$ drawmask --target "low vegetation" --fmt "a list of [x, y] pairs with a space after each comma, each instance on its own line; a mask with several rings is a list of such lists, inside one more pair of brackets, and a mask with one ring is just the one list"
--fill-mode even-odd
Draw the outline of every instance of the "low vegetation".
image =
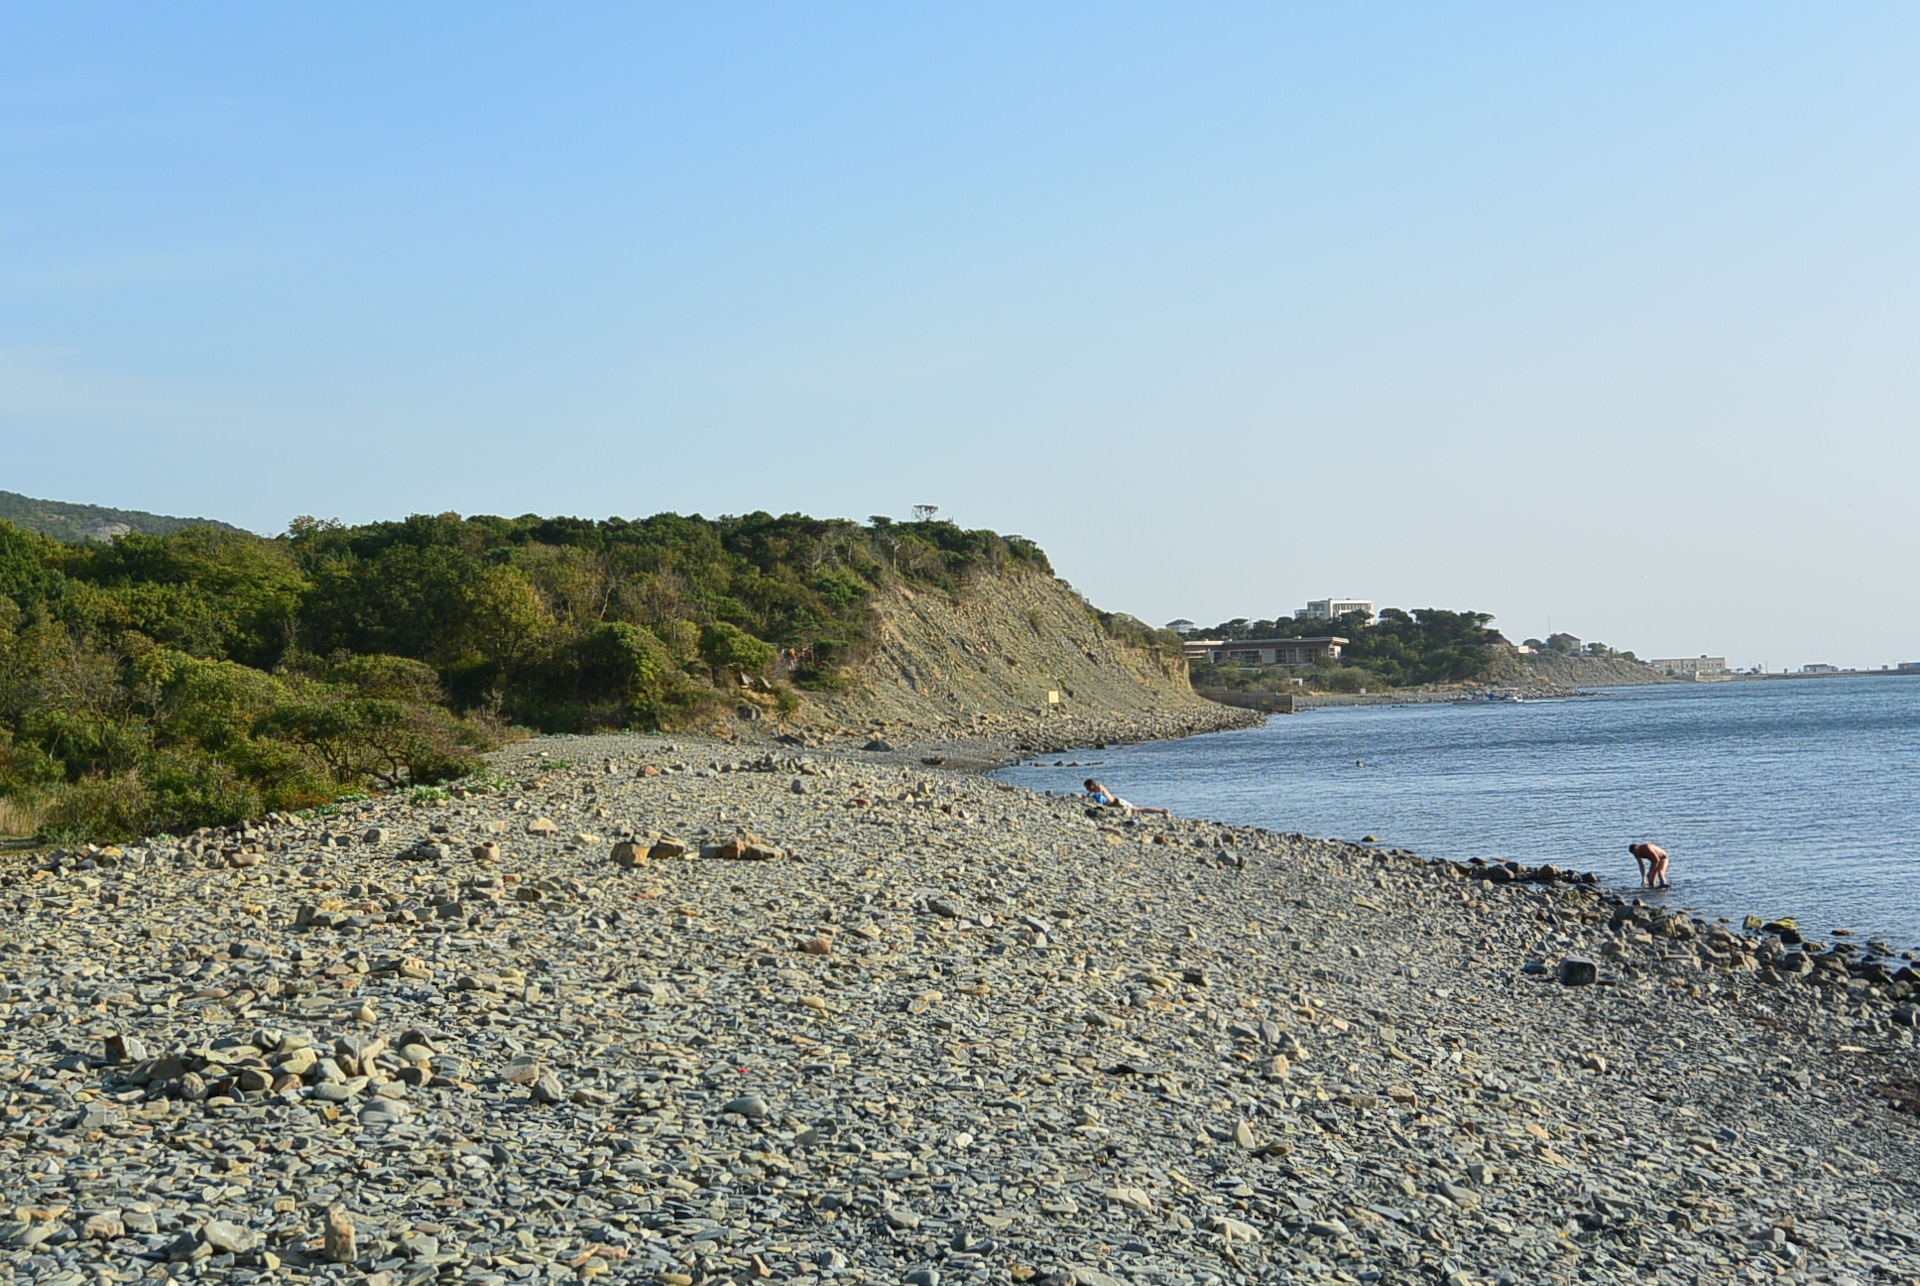
[[204, 526], [71, 544], [0, 522], [0, 828], [63, 838], [118, 838], [318, 805], [354, 790], [428, 787], [474, 771], [478, 753], [520, 728], [548, 731], [684, 726], [745, 701], [777, 712], [795, 707], [795, 689], [842, 686], [871, 641], [873, 595], [895, 582], [959, 591], [988, 569], [1052, 570], [1032, 542], [935, 521], [827, 520], [759, 513], [715, 519], [665, 514], [639, 520], [435, 515], [351, 527], [303, 518], [278, 539]]

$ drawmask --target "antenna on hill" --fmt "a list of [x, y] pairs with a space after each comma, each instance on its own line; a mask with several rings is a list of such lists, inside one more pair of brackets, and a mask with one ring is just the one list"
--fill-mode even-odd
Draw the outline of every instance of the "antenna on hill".
[[939, 511], [939, 505], [917, 504], [912, 507], [913, 520], [917, 522], [931, 521]]

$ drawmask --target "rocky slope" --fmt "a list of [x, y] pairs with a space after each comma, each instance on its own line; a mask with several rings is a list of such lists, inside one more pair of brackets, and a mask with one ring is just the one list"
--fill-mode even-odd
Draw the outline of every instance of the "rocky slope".
[[1513, 656], [1511, 674], [1517, 678], [1526, 678], [1568, 689], [1659, 684], [1675, 682], [1671, 677], [1641, 662], [1612, 658], [1567, 656], [1553, 653], [1537, 652], [1526, 656]]
[[67, 854], [6, 873], [0, 963], [0, 1164], [12, 1217], [0, 1227], [0, 1280], [417, 1283], [608, 1281], [1211, 1286], [1223, 1282], [1895, 1282], [1920, 1274], [1913, 1117], [1920, 1104], [1910, 984], [1857, 954], [1704, 924], [1562, 880], [1537, 884], [1342, 843], [1106, 810], [855, 752], [745, 760], [729, 745], [613, 737], [536, 741], [501, 753], [485, 789], [371, 802], [337, 816], [278, 819], [122, 853]]
[[[810, 728], [848, 733], [866, 730], [905, 740], [1005, 733], [1066, 746], [1109, 738], [1087, 733], [1142, 722], [1137, 737], [1236, 725], [1245, 720], [1195, 696], [1188, 684], [1185, 661], [1149, 645], [1128, 644], [1109, 633], [1071, 586], [1043, 573], [986, 576], [961, 595], [901, 587], [884, 592], [876, 602], [878, 643], [845, 692], [809, 697], [799, 721]], [[1062, 703], [1050, 706], [1048, 692], [1059, 692]]]

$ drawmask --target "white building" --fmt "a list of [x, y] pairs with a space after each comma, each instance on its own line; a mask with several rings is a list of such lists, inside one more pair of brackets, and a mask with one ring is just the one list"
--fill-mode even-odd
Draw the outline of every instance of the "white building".
[[1660, 658], [1650, 659], [1645, 663], [1671, 676], [1690, 676], [1696, 678], [1721, 677], [1730, 671], [1725, 657], [1711, 657], [1703, 655], [1695, 658]]
[[1305, 607], [1296, 611], [1296, 619], [1334, 619], [1352, 612], [1365, 612], [1370, 618], [1374, 613], [1374, 603], [1369, 600], [1351, 600], [1330, 598], [1322, 600], [1310, 600]]

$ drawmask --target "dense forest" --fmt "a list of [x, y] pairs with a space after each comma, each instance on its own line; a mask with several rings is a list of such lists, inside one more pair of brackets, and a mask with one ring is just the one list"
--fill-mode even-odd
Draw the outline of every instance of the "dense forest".
[[[1335, 691], [1351, 691], [1361, 687], [1382, 688], [1470, 680], [1485, 674], [1497, 649], [1509, 642], [1490, 626], [1492, 614], [1425, 608], [1411, 612], [1387, 607], [1375, 618], [1366, 613], [1351, 613], [1336, 619], [1283, 617], [1270, 620], [1235, 619], [1196, 633], [1202, 637], [1226, 640], [1336, 636], [1348, 639], [1338, 664], [1324, 664], [1307, 676], [1314, 687]], [[1272, 677], [1253, 673], [1244, 667], [1195, 663], [1191, 678], [1196, 687], [1243, 688]]]
[[70, 544], [0, 522], [0, 831], [95, 839], [168, 831], [323, 803], [347, 791], [431, 784], [474, 770], [476, 754], [517, 726], [546, 732], [684, 725], [743, 701], [789, 710], [799, 689], [842, 685], [871, 639], [873, 595], [896, 582], [959, 590], [984, 569], [1052, 570], [1032, 542], [935, 521], [827, 520], [759, 513], [718, 519], [664, 514], [640, 520], [436, 515], [352, 527], [302, 518], [278, 539], [207, 527]]

